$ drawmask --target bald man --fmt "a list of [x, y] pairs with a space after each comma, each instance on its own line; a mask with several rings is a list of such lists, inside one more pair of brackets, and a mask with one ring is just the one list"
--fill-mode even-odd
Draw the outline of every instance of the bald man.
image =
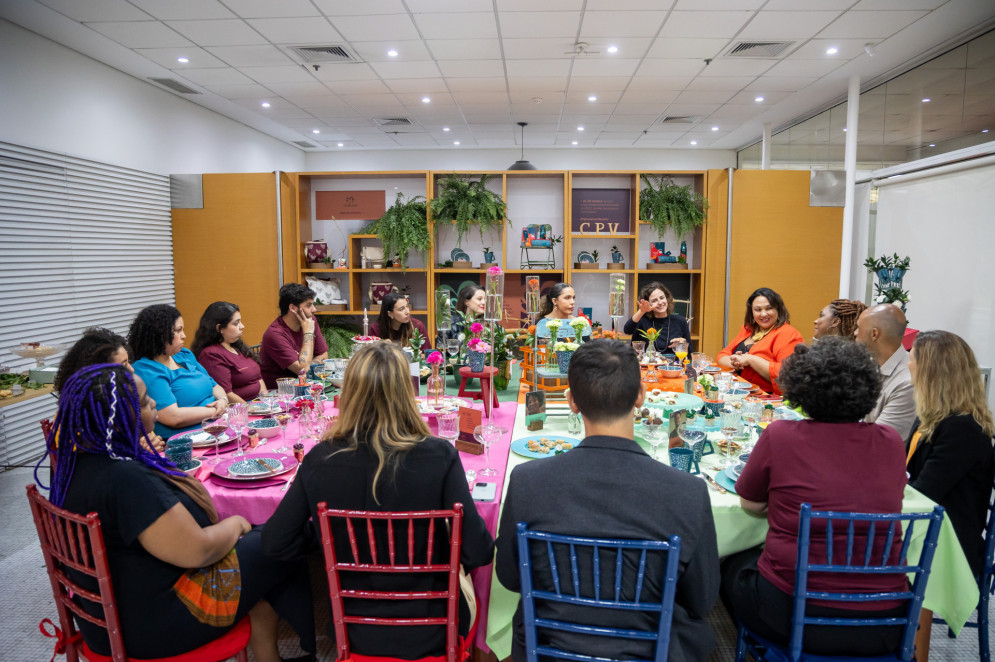
[[863, 421], [888, 425], [897, 431], [903, 440], [907, 440], [916, 416], [911, 379], [908, 367], [909, 355], [901, 344], [908, 321], [899, 306], [888, 303], [876, 305], [865, 310], [858, 319], [854, 334], [857, 342], [866, 346], [877, 363], [883, 378], [882, 391], [874, 408]]

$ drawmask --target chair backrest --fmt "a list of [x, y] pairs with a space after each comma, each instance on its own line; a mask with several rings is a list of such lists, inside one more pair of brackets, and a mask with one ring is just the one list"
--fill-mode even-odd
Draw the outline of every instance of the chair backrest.
[[993, 484], [993, 495], [989, 505], [988, 517], [985, 532], [985, 551], [984, 564], [981, 575], [979, 578], [979, 590], [983, 595], [986, 591], [990, 594], [995, 594], [995, 484]]
[[[528, 529], [526, 522], [516, 524], [527, 661], [536, 662], [542, 656], [576, 660], [593, 658], [579, 656], [579, 652], [566, 651], [538, 643], [538, 628], [618, 639], [655, 641], [655, 662], [666, 662], [668, 652], [680, 553], [680, 536], [671, 536], [668, 541], [630, 540], [569, 536]], [[610, 610], [642, 611], [660, 614], [657, 631], [594, 626], [541, 617], [536, 612], [536, 600]], [[663, 571], [658, 574], [662, 581], [660, 595], [644, 590], [646, 578], [654, 562]], [[535, 548], [549, 564], [548, 576], [533, 576], [536, 570], [530, 550]], [[569, 559], [570, 584], [563, 587], [557, 557], [562, 561]], [[602, 572], [612, 570], [613, 586], [602, 586]], [[539, 582], [546, 586], [552, 585], [553, 591], [537, 589]], [[590, 568], [585, 560], [578, 564], [578, 549], [582, 558], [590, 558]], [[579, 569], [581, 564], [591, 571], [585, 575]], [[628, 553], [628, 561], [623, 560]]]
[[[329, 509], [325, 502], [319, 502], [318, 509], [322, 545], [333, 614], [338, 660], [345, 660], [351, 657], [346, 624], [394, 626], [446, 626], [446, 659], [455, 662], [459, 643], [457, 629], [462, 518], [462, 504], [455, 503], [452, 510], [401, 512], [357, 511]], [[447, 574], [447, 591], [389, 591], [344, 589], [339, 575], [344, 572], [386, 575], [404, 573]], [[386, 617], [352, 616], [345, 614], [343, 598], [357, 598], [371, 600], [446, 600], [446, 617]], [[348, 537], [349, 558], [340, 558], [336, 551], [331, 520], [341, 520]], [[448, 527], [448, 559], [444, 562], [433, 562], [439, 551], [435, 547], [436, 530], [441, 527]]]
[[[96, 513], [80, 516], [55, 506], [42, 496], [35, 485], [28, 485], [27, 493], [57, 608], [62, 629], [68, 638], [67, 656], [68, 662], [77, 662], [80, 637], [72, 618], [72, 614], [107, 630], [112, 661], [124, 662], [127, 658], [110, 575], [110, 571], [99, 519]], [[96, 593], [73, 581], [67, 574], [68, 570], [93, 578], [98, 586]], [[77, 604], [81, 599], [101, 606], [104, 618], [96, 617]]]
[[[689, 323], [693, 320], [692, 307], [692, 303], [690, 298], [686, 299], [678, 299], [674, 298], [674, 312], [683, 315]], [[684, 308], [682, 313], [678, 307], [681, 304]]]
[[[914, 651], [914, 641], [922, 602], [945, 509], [937, 505], [930, 513], [875, 514], [827, 511], [813, 511], [810, 504], [804, 503], [800, 512], [792, 628], [789, 650], [792, 661], [801, 656], [804, 625], [809, 624], [836, 626], [904, 626], [899, 658], [911, 661]], [[915, 575], [910, 590], [842, 593], [808, 589], [809, 573], [857, 575]], [[805, 615], [805, 604], [807, 599], [849, 602], [907, 601], [906, 617], [856, 618], [809, 617]], [[813, 520], [824, 523], [825, 549], [820, 562], [811, 558], [810, 547]], [[929, 524], [918, 560], [910, 565], [908, 555], [916, 523], [921, 521]], [[845, 540], [845, 553], [841, 556], [836, 552]]]

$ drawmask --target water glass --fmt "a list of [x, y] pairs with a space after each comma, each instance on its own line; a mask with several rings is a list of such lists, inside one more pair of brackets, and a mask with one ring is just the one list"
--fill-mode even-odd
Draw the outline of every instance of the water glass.
[[237, 447], [234, 456], [238, 457], [244, 455], [242, 448], [242, 436], [248, 428], [248, 406], [244, 403], [235, 403], [229, 405], [227, 411], [228, 421], [229, 425], [233, 430], [236, 436]]
[[471, 495], [476, 483], [477, 473], [474, 469], [469, 469], [465, 471], [465, 476], [468, 484], [468, 488], [471, 493]]
[[652, 446], [653, 450], [652, 456], [659, 461], [657, 449], [662, 444], [664, 436], [664, 427], [662, 423], [655, 423], [649, 422], [642, 425], [643, 438]]
[[490, 466], [489, 455], [489, 450], [491, 445], [500, 438], [501, 428], [495, 425], [489, 423], [481, 426], [476, 426], [474, 430], [474, 438], [483, 445], [485, 452], [485, 468], [478, 472], [478, 476], [494, 476], [498, 472]]
[[567, 433], [575, 437], [579, 437], [581, 435], [582, 427], [582, 421], [579, 413], [569, 412], [567, 416]]
[[220, 436], [228, 429], [228, 421], [225, 415], [213, 416], [203, 419], [201, 423], [202, 430], [211, 436], [214, 440], [215, 450], [211, 463], [216, 464], [221, 461], [220, 454]]
[[740, 415], [738, 411], [732, 410], [725, 410], [721, 413], [720, 420], [720, 430], [726, 442], [724, 448], [723, 458], [718, 465], [724, 468], [735, 465], [734, 455], [736, 454], [733, 444], [733, 439], [740, 434]]
[[647, 341], [633, 341], [632, 344], [633, 349], [641, 360], [646, 349]]
[[459, 435], [459, 420], [460, 416], [458, 411], [442, 411], [437, 413], [436, 418], [439, 436], [447, 440], [451, 443], [455, 442]]

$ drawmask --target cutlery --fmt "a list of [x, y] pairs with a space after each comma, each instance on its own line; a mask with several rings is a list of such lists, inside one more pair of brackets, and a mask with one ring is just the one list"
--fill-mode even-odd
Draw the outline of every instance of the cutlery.
[[702, 472], [701, 476], [702, 475], [708, 483], [717, 489], [720, 494], [726, 494], [727, 490], [717, 483], [714, 478]]
[[262, 468], [267, 471], [271, 475], [276, 473], [276, 469], [263, 462], [259, 459], [255, 457], [255, 462]]
[[286, 492], [295, 479], [300, 466], [300, 463], [295, 468], [293, 473], [291, 477], [287, 480], [286, 484], [281, 488], [281, 492]]

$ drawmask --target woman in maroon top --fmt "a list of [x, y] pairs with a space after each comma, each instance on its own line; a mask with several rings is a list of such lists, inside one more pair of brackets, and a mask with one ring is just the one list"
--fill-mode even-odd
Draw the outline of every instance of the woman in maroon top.
[[369, 334], [398, 344], [403, 348], [408, 347], [416, 329], [420, 333], [423, 339], [421, 349], [426, 352], [431, 349], [431, 343], [426, 328], [422, 322], [412, 316], [411, 312], [410, 303], [407, 297], [396, 292], [391, 292], [384, 297], [381, 303], [381, 310], [377, 320], [370, 327]]
[[[775, 421], [764, 430], [735, 486], [745, 510], [767, 518], [770, 527], [763, 548], [750, 549], [727, 557], [722, 564], [721, 596], [733, 617], [759, 635], [786, 646], [790, 638], [800, 505], [808, 502], [814, 510], [890, 513], [901, 512], [906, 481], [904, 443], [890, 426], [859, 422], [874, 407], [881, 388], [878, 367], [864, 347], [837, 337], [825, 337], [811, 348], [801, 345], [784, 361], [779, 380], [786, 399], [801, 407], [812, 419], [799, 421]], [[804, 631], [803, 651], [824, 655], [882, 655], [899, 650], [902, 626], [852, 627], [807, 626]], [[833, 592], [879, 592], [908, 590], [905, 578], [892, 575], [855, 575], [847, 577], [810, 574], [808, 588]], [[904, 616], [906, 608], [902, 602], [847, 603], [809, 600], [806, 612], [811, 616]], [[813, 558], [825, 558], [825, 534], [813, 527], [810, 550]], [[835, 549], [845, 555], [845, 535]], [[875, 546], [883, 546], [883, 536], [877, 536]]]
[[208, 373], [226, 392], [230, 402], [248, 402], [267, 390], [261, 378], [260, 364], [242, 339], [244, 327], [238, 305], [219, 301], [209, 305], [202, 316], [191, 350]]

